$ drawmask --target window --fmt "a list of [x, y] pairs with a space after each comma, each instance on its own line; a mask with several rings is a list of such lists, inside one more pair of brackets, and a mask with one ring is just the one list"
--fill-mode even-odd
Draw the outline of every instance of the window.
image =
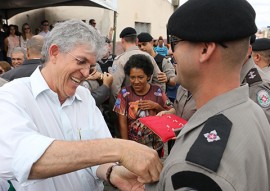
[[151, 28], [151, 24], [149, 23], [139, 22], [135, 22], [135, 28], [137, 32], [137, 34], [140, 34], [142, 32], [146, 32], [151, 33], [150, 28]]

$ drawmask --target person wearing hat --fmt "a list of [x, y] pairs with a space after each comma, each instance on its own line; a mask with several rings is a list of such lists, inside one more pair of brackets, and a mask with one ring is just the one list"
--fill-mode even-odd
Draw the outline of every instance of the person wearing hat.
[[177, 64], [177, 72], [176, 81], [191, 92], [196, 104], [196, 111], [183, 128], [176, 139], [175, 144], [166, 160], [158, 183], [146, 185], [146, 190], [164, 191], [179, 190], [192, 190], [239, 191], [270, 190], [270, 130], [268, 121], [262, 109], [249, 98], [249, 91], [248, 84], [241, 85], [240, 74], [242, 67], [248, 53], [250, 36], [256, 33], [257, 29], [255, 22], [255, 12], [251, 5], [245, 0], [203, 0], [189, 0], [173, 13], [168, 22], [168, 33]]
[[109, 71], [113, 76], [113, 83], [111, 89], [112, 89], [111, 94], [111, 103], [115, 104], [114, 103], [116, 99], [117, 95], [123, 86], [131, 85], [130, 84], [129, 78], [125, 75], [124, 68], [124, 67], [130, 56], [137, 54], [143, 54], [150, 58], [154, 67], [154, 70], [152, 78], [150, 79], [150, 83], [156, 84], [160, 86], [162, 86], [163, 90], [165, 90], [165, 86], [164, 82], [166, 82], [165, 78], [164, 81], [159, 81], [158, 78], [158, 73], [160, 73], [160, 70], [157, 65], [155, 61], [149, 54], [142, 51], [136, 46], [137, 40], [137, 33], [135, 29], [131, 27], [126, 27], [121, 31], [120, 35], [122, 48], [123, 48], [125, 52], [115, 57], [112, 67]]
[[252, 45], [252, 53], [253, 59], [256, 65], [258, 65], [270, 78], [270, 43], [270, 39], [266, 38], [262, 38], [260, 39], [256, 39], [256, 40]]
[[257, 50], [256, 45], [254, 46], [257, 40], [251, 38], [250, 43], [250, 44], [247, 56], [241, 71], [240, 80], [240, 81], [243, 86], [246, 82], [249, 86], [249, 97], [262, 108], [270, 124], [270, 76], [267, 75], [259, 66], [255, 64], [256, 57], [256, 55], [254, 59], [254, 52], [252, 53], [254, 47], [256, 51]]
[[176, 84], [174, 80], [173, 79], [175, 76], [175, 69], [170, 61], [164, 56], [158, 53], [154, 50], [153, 43], [153, 38], [149, 33], [143, 32], [138, 35], [138, 46], [142, 51], [146, 52], [152, 56], [155, 60], [161, 72], [162, 73], [159, 73], [160, 78], [164, 76], [165, 77], [167, 78], [166, 85], [175, 86]]

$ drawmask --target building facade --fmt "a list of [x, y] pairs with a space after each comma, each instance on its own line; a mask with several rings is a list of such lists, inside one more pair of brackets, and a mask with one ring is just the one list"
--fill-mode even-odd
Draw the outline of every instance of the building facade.
[[[96, 27], [100, 31], [102, 35], [106, 36], [108, 33], [111, 27], [116, 26], [115, 31], [115, 41], [119, 46], [119, 35], [122, 29], [126, 27], [134, 27], [138, 33], [143, 32], [147, 32], [151, 33], [153, 37], [157, 39], [160, 35], [166, 40], [166, 25], [170, 16], [179, 3], [179, 0], [175, 0], [171, 1], [167, 0], [117, 0], [117, 7], [116, 12], [106, 9], [91, 7], [73, 6], [50, 7], [24, 12], [19, 14], [9, 19], [9, 24], [14, 24], [18, 25], [20, 30], [23, 23], [27, 22], [31, 27], [33, 33], [37, 27], [39, 29], [41, 20], [47, 19], [51, 25], [53, 24], [73, 18], [82, 20], [88, 23], [90, 19], [94, 18], [97, 23]], [[116, 45], [116, 54], [118, 54], [122, 51], [120, 47]]]

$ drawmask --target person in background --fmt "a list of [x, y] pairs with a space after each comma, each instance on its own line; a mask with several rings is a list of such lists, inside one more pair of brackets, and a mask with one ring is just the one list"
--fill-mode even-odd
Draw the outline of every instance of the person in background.
[[125, 27], [121, 32], [119, 37], [121, 38], [121, 44], [125, 52], [115, 57], [111, 70], [109, 71], [113, 76], [114, 80], [113, 80], [111, 97], [113, 97], [114, 98], [112, 103], [115, 103], [115, 100], [122, 87], [125, 86], [130, 85], [130, 82], [124, 71], [124, 67], [130, 56], [137, 54], [143, 54], [149, 57], [151, 60], [154, 67], [153, 77], [151, 78], [149, 82], [152, 83], [157, 84], [162, 86], [163, 90], [165, 90], [164, 83], [165, 81], [166, 83], [167, 78], [164, 78], [163, 81], [159, 81], [158, 76], [160, 72], [160, 70], [157, 65], [153, 57], [151, 56], [147, 53], [142, 51], [136, 46], [137, 38], [137, 33], [135, 29], [131, 27]]
[[[158, 75], [160, 72], [160, 70], [157, 65], [153, 57], [151, 56], [147, 53], [142, 51], [138, 48], [136, 44], [137, 42], [137, 33], [135, 29], [131, 27], [125, 27], [121, 32], [119, 36], [121, 39], [121, 45], [124, 50], [125, 51], [121, 54], [115, 57], [113, 64], [111, 68], [109, 68], [109, 73], [112, 74], [113, 78], [113, 83], [111, 87], [111, 93], [109, 103], [109, 110], [112, 110], [118, 94], [120, 91], [122, 87], [130, 85], [129, 77], [125, 74], [124, 67], [130, 56], [137, 54], [142, 54], [148, 56], [151, 60], [154, 67], [154, 71], [152, 77], [151, 77], [149, 82], [161, 86], [162, 90], [166, 91], [165, 90], [165, 83], [167, 80], [166, 75], [161, 75], [164, 76], [163, 81], [159, 81]], [[118, 123], [116, 113], [112, 112], [111, 116], [113, 116], [112, 118], [114, 119], [114, 123]], [[117, 130], [118, 132], [118, 124], [114, 124], [114, 128], [116, 133], [116, 136], [119, 136]]]
[[23, 64], [23, 62], [27, 59], [25, 50], [21, 47], [15, 47], [11, 53], [11, 57], [12, 65], [13, 68], [16, 68]]
[[105, 54], [102, 58], [101, 60], [97, 61], [97, 62], [99, 65], [101, 69], [101, 71], [104, 73], [105, 72], [109, 73], [108, 68], [112, 66], [115, 56], [116, 55], [111, 54], [111, 42], [109, 38], [105, 37], [105, 39], [107, 50]]
[[4, 41], [7, 36], [7, 34], [8, 33], [4, 32], [3, 27], [2, 19], [0, 17], [0, 61], [2, 61], [6, 60], [5, 44]]
[[42, 57], [41, 53], [44, 42], [44, 37], [40, 35], [35, 35], [30, 39], [28, 40], [26, 45], [27, 51], [27, 59], [24, 60], [22, 64], [6, 73], [2, 75], [3, 78], [9, 81], [11, 81], [18, 78], [25, 77], [29, 77], [39, 65], [42, 65]]
[[256, 35], [252, 35], [250, 42], [249, 50], [242, 68], [241, 72], [240, 81], [242, 85], [247, 84], [249, 85], [249, 95], [250, 99], [251, 99], [262, 108], [269, 122], [270, 122], [270, 77], [264, 72], [262, 70], [259, 66], [256, 65], [253, 59], [252, 52], [252, 45], [254, 44], [255, 36]]
[[42, 29], [40, 33], [37, 34], [40, 35], [44, 37], [48, 35], [50, 33], [49, 28], [49, 21], [47, 20], [43, 20], [41, 23], [41, 27]]
[[0, 61], [0, 75], [1, 75], [9, 71], [10, 69], [11, 71], [11, 67], [9, 63], [5, 61]]
[[27, 50], [27, 49], [26, 45], [28, 40], [32, 38], [33, 34], [32, 35], [31, 29], [28, 23], [24, 23], [22, 26], [22, 33], [20, 37], [20, 46], [25, 49], [26, 52]]
[[138, 35], [138, 46], [141, 50], [146, 52], [150, 54], [155, 60], [158, 66], [161, 71], [162, 72], [158, 74], [159, 81], [161, 79], [165, 79], [165, 75], [166, 77], [166, 94], [171, 101], [173, 103], [176, 95], [176, 91], [178, 86], [175, 82], [174, 78], [176, 74], [175, 71], [175, 69], [173, 65], [169, 59], [156, 52], [154, 49], [153, 42], [153, 38], [149, 33], [143, 32]]
[[38, 35], [41, 31], [41, 29], [40, 28], [36, 28], [35, 31], [35, 33], [33, 34]]
[[153, 49], [159, 54], [165, 57], [168, 55], [168, 49], [164, 44], [164, 40], [162, 36], [161, 35], [158, 39], [158, 46], [157, 46]]
[[166, 75], [167, 79], [166, 85], [175, 86], [176, 84], [174, 80], [173, 79], [175, 76], [175, 69], [171, 62], [164, 56], [163, 56], [155, 51], [153, 45], [153, 38], [149, 33], [143, 32], [138, 35], [138, 46], [142, 51], [146, 52], [152, 56], [155, 60], [161, 72], [159, 75]]
[[266, 73], [266, 75], [270, 77], [270, 39], [266, 38], [262, 38], [260, 39], [256, 39], [254, 43], [252, 45], [252, 56], [255, 63], [257, 65]]
[[98, 32], [100, 34], [102, 33], [96, 28], [96, 24], [97, 24], [95, 20], [96, 19], [90, 19], [89, 21], [89, 25], [90, 25], [95, 28]]
[[20, 37], [16, 35], [16, 30], [15, 25], [9, 25], [8, 31], [8, 35], [7, 36], [4, 40], [4, 45], [7, 58], [7, 60], [11, 65], [12, 63], [11, 58], [11, 54], [13, 51], [13, 49], [20, 46]]
[[[102, 180], [107, 181], [122, 190], [143, 190], [143, 183], [157, 181], [162, 168], [162, 164], [154, 150], [131, 141], [116, 139], [112, 139], [101, 113], [96, 106], [93, 98], [88, 90], [79, 84], [88, 77], [90, 66], [96, 64], [96, 59], [100, 59], [106, 50], [104, 40], [93, 28], [79, 20], [70, 20], [56, 24], [51, 33], [47, 36], [43, 46], [42, 55], [45, 61], [43, 67], [38, 67], [30, 77], [21, 78], [8, 83], [0, 88], [0, 110], [1, 116], [0, 121], [1, 127], [9, 127], [0, 129], [0, 137], [6, 137], [0, 140], [0, 178], [11, 180], [16, 190], [24, 189], [29, 191], [44, 190], [87, 191], [92, 190], [99, 191], [103, 190]], [[114, 162], [120, 162], [120, 166]]]
[[[106, 72], [103, 73], [99, 67], [95, 66], [94, 66], [90, 68], [90, 73], [86, 80], [85, 80], [80, 84], [83, 86], [88, 89], [95, 100], [97, 107], [99, 107], [105, 102], [109, 99], [110, 93], [110, 88], [112, 84], [113, 79], [112, 75]], [[95, 69], [92, 69], [93, 67], [97, 67], [95, 68]]]
[[[240, 76], [241, 70], [248, 54], [250, 43], [250, 36], [257, 32], [255, 21], [255, 12], [251, 5], [245, 0], [203, 0], [189, 0], [178, 8], [170, 17], [168, 23], [168, 34], [171, 38], [171, 43], [177, 65], [177, 82], [190, 91], [195, 101], [197, 110], [192, 116], [176, 138], [175, 144], [165, 162], [159, 182], [146, 186], [146, 190], [164, 191], [179, 190], [200, 190], [231, 191], [240, 190], [244, 191], [263, 190], [270, 190], [270, 132], [269, 123], [262, 109], [249, 98], [249, 84], [241, 85]], [[242, 27], [237, 27], [240, 22]]]
[[161, 140], [152, 132], [147, 128], [143, 127], [138, 118], [149, 116], [153, 116], [160, 112], [164, 110], [170, 110], [170, 113], [174, 111], [172, 104], [166, 95], [159, 86], [151, 84], [149, 82], [154, 69], [150, 59], [145, 55], [136, 54], [131, 56], [127, 62], [124, 68], [126, 75], [129, 77], [131, 85], [123, 87], [119, 93], [113, 109], [118, 115], [120, 134], [122, 139], [129, 139], [148, 146], [155, 149], [159, 154], [161, 158], [163, 155], [163, 144]]

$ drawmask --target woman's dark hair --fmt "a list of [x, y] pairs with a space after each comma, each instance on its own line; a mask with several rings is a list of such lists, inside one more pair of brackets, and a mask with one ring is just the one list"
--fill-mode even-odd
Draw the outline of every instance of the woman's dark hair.
[[130, 74], [130, 70], [133, 68], [142, 69], [144, 72], [148, 77], [152, 75], [153, 73], [154, 68], [152, 62], [149, 57], [145, 56], [147, 55], [139, 54], [135, 54], [137, 55], [132, 55], [129, 59], [124, 67], [125, 74], [129, 76]]
[[12, 24], [8, 25], [8, 32], [7, 33], [9, 37], [11, 28], [12, 26], [15, 30], [15, 34], [16, 32], [16, 26]]

